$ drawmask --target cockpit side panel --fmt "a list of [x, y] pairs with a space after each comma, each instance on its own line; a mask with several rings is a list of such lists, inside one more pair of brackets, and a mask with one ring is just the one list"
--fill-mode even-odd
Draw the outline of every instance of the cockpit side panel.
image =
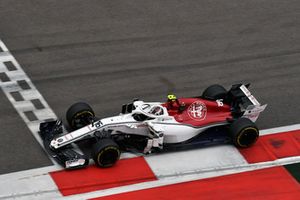
[[230, 110], [230, 106], [219, 101], [212, 101], [199, 98], [182, 98], [178, 99], [180, 104], [185, 106], [179, 110], [179, 106], [170, 106], [168, 102], [162, 105], [166, 107], [169, 115], [174, 117], [176, 121], [180, 123], [187, 124], [198, 127], [204, 126], [215, 123], [224, 122], [232, 118], [231, 112]]

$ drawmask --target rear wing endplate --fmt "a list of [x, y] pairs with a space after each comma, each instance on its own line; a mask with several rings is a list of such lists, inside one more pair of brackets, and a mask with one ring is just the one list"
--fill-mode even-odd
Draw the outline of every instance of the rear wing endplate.
[[263, 112], [267, 106], [267, 104], [261, 105], [258, 101], [251, 93], [245, 85], [241, 85], [240, 88], [240, 89], [248, 99], [251, 103], [250, 105], [249, 105], [245, 108], [241, 108], [242, 111], [244, 111], [243, 117], [247, 118], [254, 122], [257, 120], [261, 112]]

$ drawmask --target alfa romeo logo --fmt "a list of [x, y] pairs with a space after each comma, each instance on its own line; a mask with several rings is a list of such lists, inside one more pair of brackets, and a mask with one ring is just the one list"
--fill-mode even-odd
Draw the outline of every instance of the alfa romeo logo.
[[188, 113], [189, 117], [190, 117], [195, 120], [198, 121], [204, 120], [206, 118], [207, 110], [206, 106], [203, 102], [199, 101], [196, 101], [192, 103], [188, 108]]

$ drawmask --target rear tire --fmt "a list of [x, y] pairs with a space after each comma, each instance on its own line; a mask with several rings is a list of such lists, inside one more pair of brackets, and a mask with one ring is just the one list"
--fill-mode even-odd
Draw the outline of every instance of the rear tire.
[[209, 86], [207, 89], [205, 89], [202, 95], [202, 98], [210, 100], [225, 99], [227, 95], [227, 90], [222, 86], [217, 84]]
[[105, 168], [113, 166], [119, 159], [121, 153], [119, 147], [113, 140], [106, 138], [99, 140], [98, 142], [94, 144], [92, 154], [93, 159], [95, 163], [98, 167]]
[[81, 128], [91, 123], [95, 116], [94, 112], [90, 106], [86, 103], [82, 102], [79, 102], [74, 104], [67, 110], [66, 117], [66, 118], [70, 127], [73, 129], [71, 130], [76, 130]]
[[230, 127], [230, 132], [234, 145], [238, 147], [245, 148], [252, 146], [257, 140], [259, 136], [259, 131], [255, 124], [249, 119], [247, 118], [239, 118], [239, 119], [232, 123]]

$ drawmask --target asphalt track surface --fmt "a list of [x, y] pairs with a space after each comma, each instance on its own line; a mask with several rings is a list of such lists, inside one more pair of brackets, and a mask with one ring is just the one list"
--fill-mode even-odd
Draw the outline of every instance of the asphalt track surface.
[[[237, 0], [167, 1], [135, 1], [131, 0], [107, 1], [30, 1], [2, 0], [0, 4], [0, 37], [12, 53], [57, 115], [63, 117], [69, 105], [77, 101], [86, 101], [92, 105], [98, 116], [103, 117], [118, 114], [123, 103], [129, 102], [136, 97], [144, 100], [165, 101], [167, 92], [174, 92], [178, 97], [199, 95], [208, 86], [215, 83], [222, 84], [228, 88], [235, 83], [252, 83], [252, 91], [259, 101], [269, 105], [258, 121], [258, 126], [262, 129], [300, 123], [300, 55], [300, 0], [263, 0], [241, 1]], [[1, 90], [0, 95], [0, 125], [1, 129], [0, 174], [49, 165], [52, 164]]]

